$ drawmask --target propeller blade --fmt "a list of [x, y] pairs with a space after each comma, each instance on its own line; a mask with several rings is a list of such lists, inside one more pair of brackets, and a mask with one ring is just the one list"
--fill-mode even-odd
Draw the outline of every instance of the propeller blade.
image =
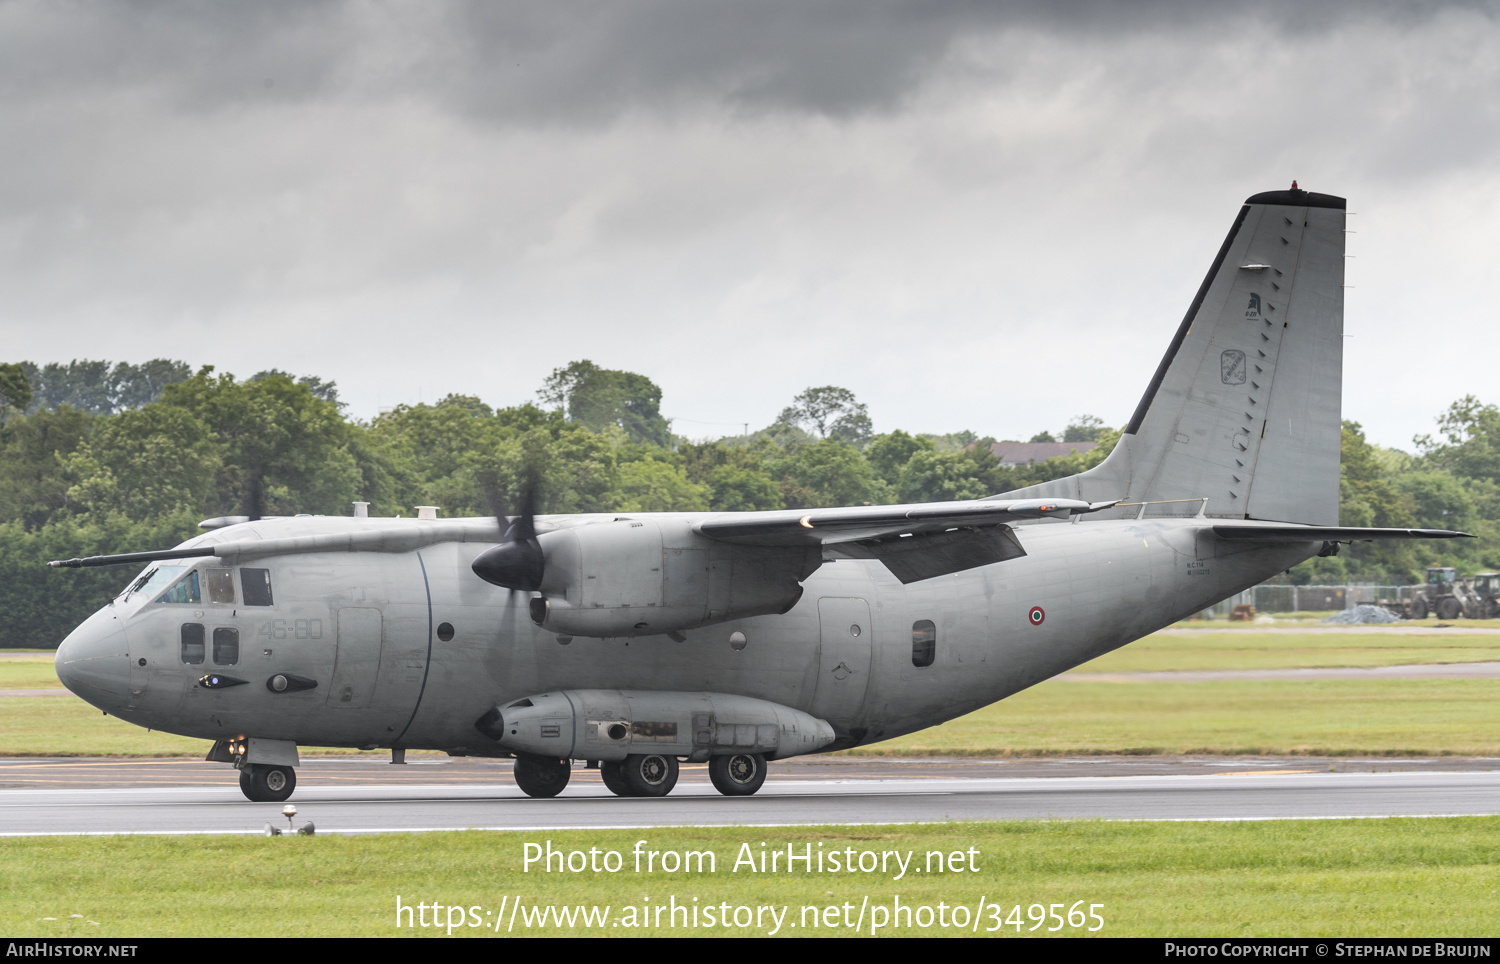
[[545, 556], [537, 540], [534, 521], [537, 490], [536, 472], [528, 470], [520, 500], [520, 515], [508, 517], [498, 486], [493, 483], [487, 486], [489, 501], [504, 534], [501, 542], [480, 554], [471, 565], [472, 571], [480, 578], [493, 585], [517, 591], [532, 592], [539, 590], [545, 570]]
[[471, 566], [472, 570], [478, 577], [491, 584], [504, 588], [528, 592], [536, 591], [540, 588], [545, 567], [544, 553], [535, 539], [504, 541], [486, 550], [475, 559]]
[[257, 521], [264, 516], [265, 509], [262, 472], [252, 471], [246, 475], [244, 487], [244, 507], [247, 517], [247, 521]]

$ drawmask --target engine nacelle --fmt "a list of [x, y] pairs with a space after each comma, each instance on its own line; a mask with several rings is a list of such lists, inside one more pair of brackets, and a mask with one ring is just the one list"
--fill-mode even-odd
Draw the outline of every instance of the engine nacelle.
[[773, 760], [813, 752], [833, 742], [836, 734], [829, 723], [798, 710], [758, 698], [707, 692], [601, 690], [563, 690], [531, 696], [494, 708], [476, 721], [475, 728], [510, 751], [552, 758], [619, 761], [632, 754], [659, 753], [702, 762], [717, 754], [760, 753]]
[[543, 597], [532, 601], [532, 619], [540, 626], [557, 634], [593, 637], [628, 637], [678, 632], [731, 619], [787, 612], [802, 594], [801, 582], [821, 564], [820, 548], [769, 548], [722, 543], [696, 535], [687, 519], [622, 519], [545, 532], [537, 538], [545, 556], [545, 571], [540, 588]]

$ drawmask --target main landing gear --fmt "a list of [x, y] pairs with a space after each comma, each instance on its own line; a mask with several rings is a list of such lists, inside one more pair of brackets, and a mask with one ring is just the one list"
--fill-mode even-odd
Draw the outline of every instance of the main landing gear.
[[727, 796], [747, 796], [756, 793], [764, 783], [766, 776], [766, 762], [762, 754], [735, 754], [710, 758], [709, 773], [711, 781], [719, 792]]
[[[624, 797], [664, 797], [672, 791], [678, 780], [680, 766], [676, 757], [666, 754], [632, 754], [622, 761], [602, 761], [599, 766], [602, 782], [614, 795]], [[711, 782], [720, 793], [729, 796], [747, 796], [756, 793], [765, 782], [767, 770], [765, 757], [754, 752], [711, 757], [708, 768]], [[567, 786], [571, 772], [569, 760], [518, 754], [515, 759], [514, 774], [518, 787], [529, 796], [539, 798], [554, 797]]]
[[601, 776], [607, 788], [619, 796], [644, 797], [664, 797], [675, 787], [679, 774], [679, 764], [674, 756], [660, 754], [634, 754], [621, 761], [600, 763]]
[[296, 781], [294, 768], [286, 766], [259, 764], [245, 764], [240, 770], [240, 787], [245, 796], [252, 802], [280, 802], [289, 798], [295, 789]]

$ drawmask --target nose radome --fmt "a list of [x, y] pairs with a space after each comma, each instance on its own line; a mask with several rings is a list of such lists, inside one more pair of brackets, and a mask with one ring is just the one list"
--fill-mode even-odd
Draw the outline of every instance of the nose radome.
[[110, 606], [96, 613], [70, 633], [58, 648], [55, 660], [56, 672], [63, 685], [76, 695], [97, 707], [110, 712], [124, 703], [129, 693], [129, 658], [123, 622], [114, 614]]

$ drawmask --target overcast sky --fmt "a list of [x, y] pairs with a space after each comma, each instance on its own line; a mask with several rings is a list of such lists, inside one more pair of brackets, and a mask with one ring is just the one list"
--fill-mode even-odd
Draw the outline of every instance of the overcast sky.
[[580, 357], [655, 379], [677, 432], [697, 438], [764, 426], [805, 386], [843, 385], [868, 404], [877, 431], [972, 431], [1020, 439], [1086, 412], [1124, 424], [1245, 196], [1290, 185], [1349, 198], [1344, 413], [1382, 444], [1404, 448], [1465, 393], [1500, 404], [1500, 337], [1490, 288], [1500, 190], [1500, 37], [1495, 4], [913, 3], [410, 3], [100, 4], [0, 1], [0, 329], [4, 360], [177, 358], [245, 376], [269, 367], [335, 379], [355, 416], [456, 391], [502, 406], [529, 401], [550, 371]]

